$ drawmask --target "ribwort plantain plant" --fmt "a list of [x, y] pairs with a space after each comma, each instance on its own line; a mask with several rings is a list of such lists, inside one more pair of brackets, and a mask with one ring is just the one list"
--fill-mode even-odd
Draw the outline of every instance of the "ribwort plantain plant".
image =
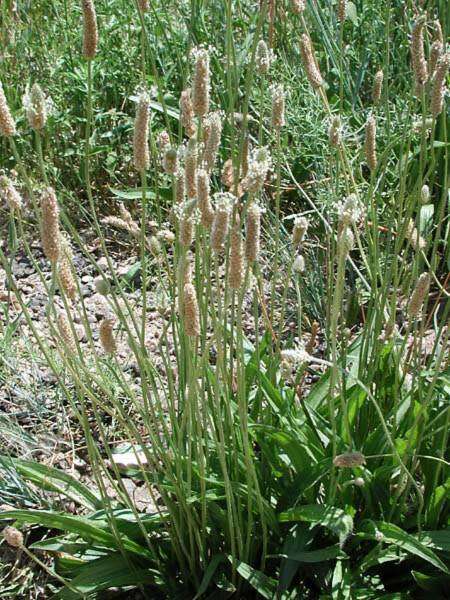
[[[104, 215], [95, 161], [101, 118], [101, 69], [96, 67], [108, 47], [102, 36], [108, 8], [100, 2], [82, 1], [77, 14], [83, 21], [77, 76], [83, 78], [84, 111], [79, 129], [84, 186], [71, 192], [79, 198], [79, 216], [66, 201], [68, 195], [54, 163], [46, 91], [31, 85], [23, 116], [12, 102], [23, 90], [0, 86], [0, 133], [10, 169], [0, 177], [0, 195], [8, 207], [9, 236], [0, 253], [8, 295], [16, 300], [23, 336], [32, 334], [38, 356], [51, 368], [71, 421], [72, 455], [84, 454], [86, 479], [8, 449], [0, 459], [8, 474], [42, 492], [38, 499], [9, 503], [0, 513], [5, 541], [47, 572], [61, 598], [91, 598], [118, 588], [126, 595], [133, 589], [148, 598], [378, 598], [426, 589], [443, 590], [449, 581], [448, 505], [449, 359], [448, 224], [448, 149], [445, 86], [449, 62], [442, 33], [428, 45], [429, 31], [441, 31], [426, 13], [410, 20], [412, 62], [406, 85], [408, 95], [391, 131], [388, 125], [395, 112], [389, 43], [384, 58], [377, 57], [362, 89], [355, 88], [345, 55], [354, 5], [293, 2], [286, 8], [264, 0], [257, 7], [225, 1], [224, 55], [204, 44], [203, 17], [210, 12], [202, 1], [171, 8], [190, 25], [184, 44], [173, 49], [175, 67], [164, 73], [164, 53], [153, 37], [175, 35], [169, 10], [164, 17], [153, 2], [134, 2], [128, 33], [136, 37], [136, 105], [133, 116], [125, 114], [128, 154], [111, 183], [112, 193], [125, 201]], [[289, 146], [304, 147], [292, 134], [300, 125], [319, 145], [320, 177], [301, 180]], [[39, 326], [14, 268], [18, 251], [27, 256], [47, 298]], [[98, 321], [92, 320], [75, 253], [91, 267], [101, 308]], [[298, 124], [296, 84], [324, 125], [319, 132], [305, 118]], [[113, 254], [134, 256], [132, 278], [119, 272]], [[295, 79], [290, 78], [285, 43], [297, 58]], [[123, 235], [117, 254], [108, 234], [111, 227]], [[38, 258], [30, 240], [38, 233], [44, 258]], [[250, 20], [244, 36], [235, 23]], [[145, 493], [144, 510], [133, 489]], [[90, 231], [79, 229], [80, 217]]]

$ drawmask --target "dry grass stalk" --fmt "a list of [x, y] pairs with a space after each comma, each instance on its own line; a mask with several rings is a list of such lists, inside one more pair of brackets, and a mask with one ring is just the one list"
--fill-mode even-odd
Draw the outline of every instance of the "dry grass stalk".
[[245, 178], [248, 172], [249, 164], [249, 155], [250, 151], [249, 140], [248, 136], [245, 136], [243, 146], [242, 156], [241, 158], [240, 173], [241, 177]]
[[319, 324], [316, 320], [312, 323], [310, 337], [307, 344], [306, 343], [305, 349], [308, 354], [312, 354], [314, 350], [319, 330]]

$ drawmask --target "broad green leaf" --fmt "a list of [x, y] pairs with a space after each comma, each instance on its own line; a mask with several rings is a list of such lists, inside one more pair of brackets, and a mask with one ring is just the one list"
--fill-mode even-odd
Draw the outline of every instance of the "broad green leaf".
[[351, 516], [347, 514], [341, 509], [332, 506], [310, 505], [306, 505], [290, 509], [284, 512], [279, 515], [279, 521], [283, 522], [296, 521], [303, 521], [313, 523], [318, 523], [331, 531], [339, 537], [339, 541], [341, 548], [347, 538], [352, 533], [353, 527], [353, 520]]
[[380, 541], [380, 532], [382, 535], [382, 543], [392, 544], [409, 553], [417, 556], [428, 562], [445, 573], [449, 573], [449, 569], [445, 565], [432, 550], [420, 541], [397, 526], [391, 523], [379, 522], [373, 522], [371, 521], [364, 524], [362, 537]]

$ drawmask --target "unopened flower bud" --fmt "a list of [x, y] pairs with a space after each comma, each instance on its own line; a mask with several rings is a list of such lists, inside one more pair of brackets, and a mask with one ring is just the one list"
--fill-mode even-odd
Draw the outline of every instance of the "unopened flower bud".
[[6, 526], [3, 530], [2, 534], [7, 543], [12, 547], [19, 548], [23, 547], [24, 541], [23, 535], [17, 528], [10, 526]]
[[94, 281], [94, 286], [97, 293], [101, 295], [106, 296], [110, 293], [111, 287], [110, 282], [105, 279], [99, 276]]

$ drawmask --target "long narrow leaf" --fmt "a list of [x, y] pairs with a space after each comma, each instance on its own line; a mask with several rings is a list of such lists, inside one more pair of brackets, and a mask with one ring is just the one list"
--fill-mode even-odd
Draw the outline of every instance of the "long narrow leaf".
[[58, 493], [91, 510], [96, 510], [102, 507], [100, 496], [96, 494], [86, 486], [70, 475], [58, 469], [32, 461], [28, 461], [17, 459], [12, 459], [14, 467], [22, 476], [25, 479], [32, 482], [40, 488], [44, 490]]
[[[0, 512], [0, 520], [16, 520], [25, 523], [35, 524], [53, 529], [57, 529], [77, 534], [84, 539], [88, 540], [109, 548], [118, 548], [118, 540], [110, 533], [106, 530], [107, 526], [106, 522], [103, 529], [98, 523], [85, 518], [75, 516], [56, 513], [51, 511], [31, 510], [13, 510]], [[148, 550], [131, 540], [123, 536], [121, 542], [124, 548], [129, 551], [138, 555], [152, 558]]]

